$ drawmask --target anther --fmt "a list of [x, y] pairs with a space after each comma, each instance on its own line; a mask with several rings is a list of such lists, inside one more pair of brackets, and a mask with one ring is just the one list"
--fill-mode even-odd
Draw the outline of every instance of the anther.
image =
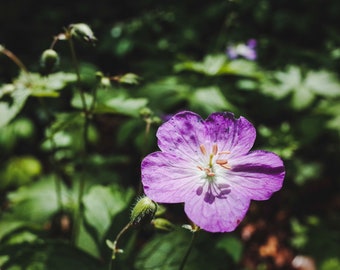
[[218, 151], [218, 147], [217, 144], [214, 144], [212, 147], [212, 154], [215, 155], [216, 155]]
[[207, 153], [204, 145], [202, 143], [200, 146], [200, 149], [203, 155], [207, 155], [205, 154]]
[[202, 171], [204, 171], [204, 168], [200, 166], [197, 166], [198, 169]]
[[216, 164], [220, 165], [224, 165], [228, 163], [228, 161], [224, 159], [217, 159], [216, 162]]
[[219, 155], [225, 154], [229, 154], [232, 152], [228, 151], [222, 151], [217, 154]]
[[208, 176], [212, 177], [215, 176], [215, 173], [211, 171], [211, 170], [207, 168], [206, 170], [205, 168], [205, 171], [207, 175]]

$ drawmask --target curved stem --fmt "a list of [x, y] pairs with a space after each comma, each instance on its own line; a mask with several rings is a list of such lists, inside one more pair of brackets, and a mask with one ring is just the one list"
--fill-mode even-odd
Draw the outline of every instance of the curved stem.
[[183, 270], [189, 256], [191, 252], [193, 245], [194, 240], [196, 236], [196, 232], [194, 230], [192, 233], [192, 236], [187, 250], [185, 255], [184, 255], [183, 259], [179, 268], [179, 270]]
[[113, 242], [112, 255], [109, 265], [109, 270], [112, 270], [112, 262], [115, 257], [116, 252], [117, 253], [121, 253], [123, 251], [117, 247], [118, 243], [118, 242], [120, 238], [132, 225], [132, 224], [130, 221], [118, 234]]
[[15, 63], [21, 70], [27, 74], [28, 74], [28, 71], [26, 67], [18, 57], [9, 50], [0, 45], [0, 53], [3, 53], [5, 55]]

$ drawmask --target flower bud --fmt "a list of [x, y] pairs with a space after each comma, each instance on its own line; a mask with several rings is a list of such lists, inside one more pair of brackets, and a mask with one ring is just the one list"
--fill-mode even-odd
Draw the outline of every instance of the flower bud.
[[42, 73], [46, 75], [46, 74], [50, 74], [55, 67], [56, 66], [59, 64], [59, 57], [56, 51], [52, 49], [46, 49], [42, 54], [40, 58], [40, 64], [42, 68]]
[[140, 79], [141, 78], [137, 75], [133, 73], [127, 73], [122, 76], [118, 78], [120, 79], [118, 81], [121, 83], [130, 84], [132, 84], [130, 85], [135, 84], [135, 85], [139, 83]]
[[85, 41], [86, 42], [90, 43], [94, 43], [97, 40], [93, 32], [89, 26], [87, 24], [83, 23], [78, 23], [76, 24], [71, 24], [69, 27], [71, 36], [74, 37], [78, 38]]
[[134, 207], [131, 213], [130, 220], [131, 224], [135, 226], [144, 223], [150, 222], [154, 216], [157, 210], [157, 204], [146, 196], [143, 196], [145, 197], [140, 198]]
[[157, 218], [153, 220], [152, 223], [156, 229], [158, 229], [166, 231], [170, 231], [174, 230], [175, 226], [175, 225], [171, 223], [171, 222], [166, 219], [162, 218]]

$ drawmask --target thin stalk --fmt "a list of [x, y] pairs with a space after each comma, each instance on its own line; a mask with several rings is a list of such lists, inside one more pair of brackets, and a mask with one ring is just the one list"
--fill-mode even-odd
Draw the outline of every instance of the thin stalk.
[[118, 248], [117, 249], [118, 242], [120, 238], [132, 225], [132, 224], [130, 221], [118, 234], [115, 239], [113, 243], [113, 252], [112, 257], [109, 264], [109, 270], [112, 270], [112, 266], [113, 260], [115, 256], [116, 253], [119, 253], [123, 252]]
[[24, 72], [28, 75], [29, 73], [26, 67], [18, 57], [9, 50], [0, 45], [0, 53], [2, 53], [8, 57], [10, 59]]
[[88, 151], [89, 147], [88, 137], [89, 121], [89, 117], [90, 113], [88, 110], [85, 98], [85, 95], [81, 88], [81, 78], [80, 74], [78, 61], [77, 59], [73, 41], [71, 36], [67, 29], [67, 34], [66, 35], [68, 38], [72, 59], [76, 74], [77, 78], [77, 82], [82, 104], [82, 107], [84, 114], [85, 119], [83, 129], [83, 135], [84, 151], [82, 155], [82, 170], [81, 175], [79, 181], [78, 195], [74, 218], [74, 223], [72, 241], [74, 245], [77, 245], [80, 229], [82, 222], [82, 211], [81, 206], [85, 188], [85, 165]]
[[74, 44], [73, 40], [70, 34], [68, 34], [68, 39], [71, 52], [72, 61], [74, 66], [77, 78], [77, 82], [80, 94], [82, 105], [84, 112], [87, 113], [87, 106], [84, 93], [81, 89], [80, 87], [81, 82], [81, 78], [79, 69], [79, 65], [77, 59], [75, 51]]
[[183, 258], [181, 264], [179, 268], [179, 270], [183, 270], [189, 256], [191, 252], [193, 245], [194, 240], [196, 236], [196, 233], [194, 232], [192, 232], [192, 236], [187, 250], [186, 253]]

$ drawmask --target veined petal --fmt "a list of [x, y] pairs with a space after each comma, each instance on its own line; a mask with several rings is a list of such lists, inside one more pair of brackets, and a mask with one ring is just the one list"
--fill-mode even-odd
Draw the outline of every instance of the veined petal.
[[169, 153], [159, 152], [154, 152], [144, 158], [141, 165], [142, 171], [142, 181], [145, 194], [154, 201], [162, 203], [177, 203], [184, 202], [192, 192], [193, 194], [197, 188], [200, 178], [198, 169], [188, 161], [178, 156]]
[[234, 230], [239, 224], [243, 219], [249, 207], [250, 199], [243, 195], [242, 193], [231, 191], [227, 196], [227, 198], [221, 199], [216, 198], [213, 203], [209, 203], [204, 200], [202, 196], [193, 196], [185, 202], [185, 211], [188, 217], [197, 225], [202, 229], [211, 232], [229, 232]]
[[204, 122], [202, 118], [198, 115], [192, 112], [185, 111], [175, 115], [162, 125], [157, 131], [158, 145], [161, 151], [167, 152], [194, 159], [198, 159], [200, 155], [200, 146], [204, 141], [205, 132], [204, 131]]
[[217, 143], [220, 151], [230, 151], [231, 153], [229, 157], [235, 156], [239, 156], [243, 154], [248, 153], [254, 143], [256, 136], [256, 131], [254, 127], [248, 120], [243, 117], [236, 119], [232, 113], [224, 112], [226, 113], [214, 113], [209, 116], [205, 122], [207, 137], [210, 137], [210, 141], [212, 144]]
[[279, 190], [282, 186], [285, 174], [285, 170], [282, 159], [274, 153], [260, 150], [250, 152], [246, 155], [230, 160], [231, 169], [228, 174], [230, 185], [235, 189], [247, 195], [250, 199], [257, 200], [265, 200], [271, 197], [272, 193]]

